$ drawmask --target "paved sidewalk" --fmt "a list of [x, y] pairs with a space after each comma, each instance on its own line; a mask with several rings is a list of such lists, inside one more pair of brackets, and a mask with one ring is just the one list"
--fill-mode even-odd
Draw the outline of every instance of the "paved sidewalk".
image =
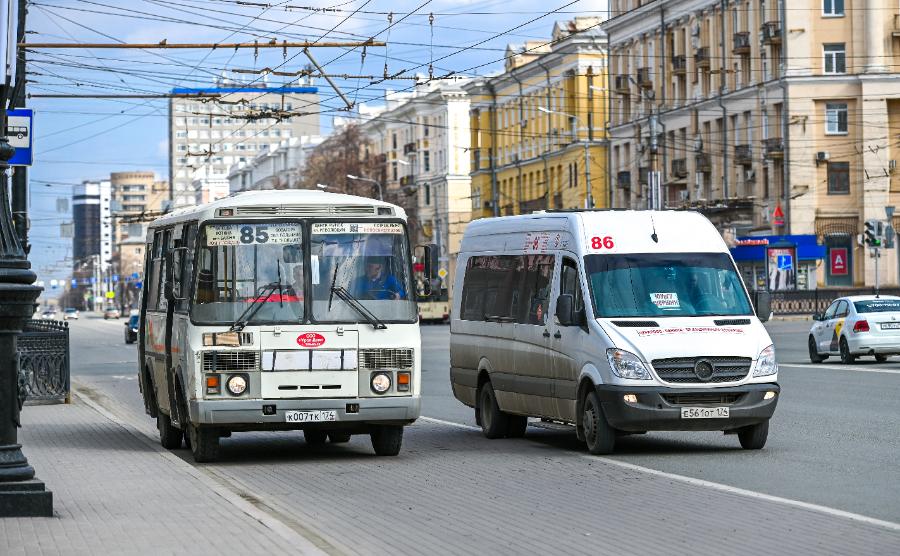
[[249, 503], [214, 484], [199, 471], [173, 455], [157, 447], [138, 433], [111, 420], [76, 397], [71, 405], [39, 405], [26, 407], [22, 415], [24, 428], [19, 432], [26, 456], [53, 494], [55, 518], [0, 518], [0, 554], [297, 554], [319, 552], [306, 539], [278, 523], [264, 524], [265, 516]]

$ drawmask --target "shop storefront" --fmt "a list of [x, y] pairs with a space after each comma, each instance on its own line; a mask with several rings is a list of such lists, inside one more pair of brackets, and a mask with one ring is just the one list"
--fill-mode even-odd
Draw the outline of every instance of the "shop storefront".
[[[818, 245], [816, 235], [756, 236], [737, 237], [735, 246], [729, 249], [749, 289], [777, 291], [784, 290], [808, 290], [815, 289], [817, 284], [817, 263], [826, 259], [830, 255], [825, 245]], [[848, 258], [845, 262], [849, 276], [851, 271], [851, 262]]]

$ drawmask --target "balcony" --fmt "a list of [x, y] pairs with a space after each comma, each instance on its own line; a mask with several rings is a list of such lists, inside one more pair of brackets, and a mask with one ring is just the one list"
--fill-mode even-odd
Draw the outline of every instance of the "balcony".
[[735, 153], [734, 151], [735, 163], [737, 165], [741, 165], [748, 166], [752, 164], [752, 149], [751, 145], [747, 144], [740, 145], [735, 145]]
[[403, 152], [404, 154], [408, 154], [416, 152], [416, 144], [415, 142], [411, 142], [406, 144], [405, 144], [403, 148]]
[[761, 27], [761, 35], [763, 44], [781, 44], [782, 40], [781, 33], [781, 24], [777, 20], [764, 23]]
[[630, 189], [631, 185], [631, 171], [621, 171], [617, 173], [617, 187], [624, 189]]
[[750, 40], [750, 36], [749, 32], [738, 32], [733, 35], [733, 54], [739, 55], [750, 54], [751, 50]]
[[653, 85], [650, 73], [650, 68], [638, 68], [637, 73], [636, 80], [639, 87], [646, 89], [651, 89]]
[[688, 174], [687, 162], [685, 158], [678, 159], [673, 159], [671, 165], [671, 172], [673, 177], [680, 178], [686, 178]]
[[694, 57], [696, 65], [699, 67], [709, 68], [711, 63], [710, 58], [710, 51], [709, 47], [701, 47], [696, 50]]
[[675, 75], [682, 75], [686, 74], [687, 70], [686, 56], [682, 54], [683, 55], [676, 55], [672, 56], [672, 73]]
[[777, 137], [775, 138], [768, 138], [763, 141], [766, 158], [773, 159], [781, 159], [784, 155], [784, 143], [782, 138]]
[[650, 167], [640, 167], [638, 171], [638, 181], [640, 185], [648, 185], [649, 183]]
[[624, 75], [616, 75], [615, 78], [615, 92], [622, 94], [629, 94], [630, 90], [630, 86], [628, 76]]
[[710, 155], [705, 153], [700, 153], [695, 155], [695, 160], [696, 172], [707, 173], [712, 171], [712, 164]]

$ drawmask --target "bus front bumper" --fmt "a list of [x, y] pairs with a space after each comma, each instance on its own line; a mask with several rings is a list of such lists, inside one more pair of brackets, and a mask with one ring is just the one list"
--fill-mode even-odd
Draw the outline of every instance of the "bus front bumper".
[[[231, 430], [268, 430], [299, 429], [319, 426], [351, 429], [369, 425], [381, 424], [408, 425], [420, 416], [421, 400], [419, 396], [397, 396], [395, 397], [343, 399], [306, 399], [192, 400], [189, 405], [191, 422], [201, 425], [220, 425]], [[319, 410], [336, 410], [337, 421], [298, 424], [286, 422], [285, 412]]]

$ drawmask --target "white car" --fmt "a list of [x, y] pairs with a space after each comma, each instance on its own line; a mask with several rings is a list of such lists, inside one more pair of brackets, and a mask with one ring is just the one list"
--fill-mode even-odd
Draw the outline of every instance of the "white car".
[[881, 295], [839, 297], [830, 305], [824, 314], [815, 314], [808, 341], [809, 357], [813, 363], [821, 362], [831, 355], [840, 355], [841, 362], [846, 364], [853, 363], [857, 357], [871, 355], [879, 362], [883, 362], [891, 355], [900, 354], [900, 297]]

